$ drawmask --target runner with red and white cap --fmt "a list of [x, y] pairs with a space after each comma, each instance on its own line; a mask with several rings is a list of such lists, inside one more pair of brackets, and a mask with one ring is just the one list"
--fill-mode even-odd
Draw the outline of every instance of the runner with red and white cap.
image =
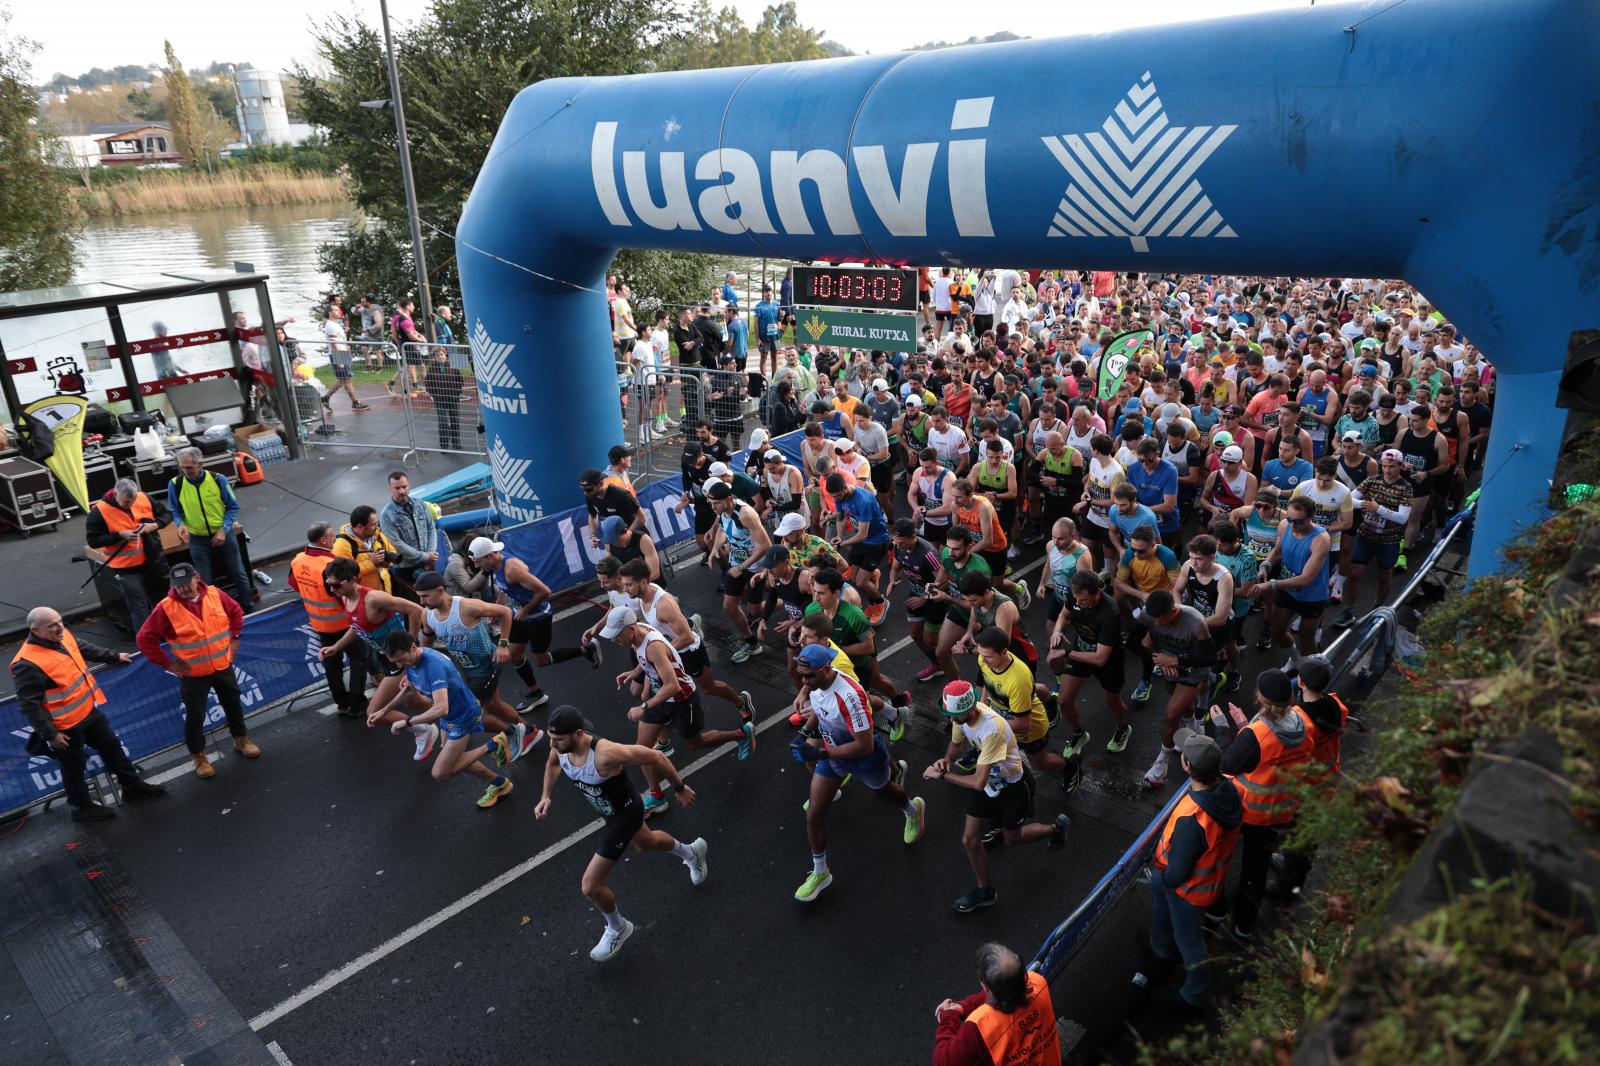
[[1336, 624], [1347, 625], [1355, 620], [1354, 609], [1361, 579], [1369, 563], [1378, 569], [1377, 589], [1379, 603], [1387, 602], [1394, 568], [1401, 551], [1402, 543], [1413, 505], [1413, 483], [1406, 473], [1406, 455], [1398, 449], [1390, 448], [1380, 454], [1380, 474], [1366, 478], [1350, 495], [1355, 517], [1355, 532], [1343, 601], [1347, 606]]
[[[1008, 845], [1048, 840], [1051, 851], [1061, 851], [1072, 820], [1063, 812], [1050, 824], [1033, 821], [1034, 783], [1009, 722], [981, 699], [969, 681], [952, 681], [944, 688], [941, 711], [952, 724], [948, 751], [924, 771], [924, 779], [940, 779], [971, 791], [961, 840], [978, 886], [953, 904], [959, 914], [994, 905], [998, 901], [983, 840], [992, 824], [997, 825]], [[967, 744], [977, 748], [977, 763], [972, 773], [955, 772], [954, 762]]]
[[[637, 666], [616, 676], [617, 689], [627, 685], [640, 702], [628, 710], [628, 719], [638, 723], [637, 744], [653, 748], [668, 724], [675, 724], [687, 747], [698, 750], [736, 742], [739, 760], [747, 760], [756, 747], [754, 725], [746, 719], [737, 730], [706, 730], [698, 690], [673, 644], [629, 607], [614, 607], [609, 611], [599, 635], [633, 651]], [[666, 809], [669, 803], [660, 787], [661, 773], [648, 764], [644, 770], [648, 788], [643, 808], [647, 816]]]
[[887, 740], [873, 729], [873, 718], [865, 689], [834, 667], [835, 652], [822, 644], [811, 644], [799, 651], [795, 667], [809, 690], [810, 711], [805, 729], [792, 740], [789, 750], [794, 761], [813, 765], [807, 809], [806, 829], [812, 855], [812, 870], [794, 894], [797, 902], [812, 903], [833, 881], [827, 862], [826, 816], [843, 779], [852, 777], [896, 807], [904, 815], [903, 840], [908, 846], [922, 838], [925, 822], [925, 804], [894, 781], [894, 767]]

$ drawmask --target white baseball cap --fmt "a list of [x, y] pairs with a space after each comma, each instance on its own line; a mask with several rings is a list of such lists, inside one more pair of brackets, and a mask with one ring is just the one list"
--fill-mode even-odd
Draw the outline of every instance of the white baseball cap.
[[1231, 445], [1223, 450], [1221, 457], [1224, 462], [1242, 462], [1244, 457], [1243, 449], [1236, 445]]
[[1363, 439], [1362, 433], [1357, 430], [1347, 430], [1341, 435], [1341, 442], [1355, 442], [1360, 443]]
[[468, 552], [472, 559], [477, 560], [490, 554], [504, 551], [504, 543], [494, 541], [487, 537], [479, 536], [470, 541]]
[[630, 607], [622, 606], [610, 608], [603, 627], [600, 632], [600, 636], [610, 639], [616, 636], [625, 628], [637, 624], [639, 620], [636, 614]]
[[732, 472], [727, 463], [719, 461], [711, 464], [708, 472], [710, 477], [721, 477]]
[[874, 390], [885, 391], [889, 389], [889, 385], [885, 378], [880, 377], [875, 379], [871, 382], [871, 386]]
[[777, 449], [773, 448], [763, 452], [762, 458], [764, 462], [780, 462], [784, 461], [784, 456], [782, 452]]
[[923, 401], [919, 395], [912, 394], [907, 396], [904, 402], [906, 407], [923, 407]]
[[842, 437], [835, 440], [833, 445], [835, 451], [841, 453], [850, 451], [855, 448], [855, 442], [851, 439]]
[[797, 513], [789, 513], [782, 518], [775, 529], [775, 536], [782, 537], [803, 530], [806, 524], [805, 519]]

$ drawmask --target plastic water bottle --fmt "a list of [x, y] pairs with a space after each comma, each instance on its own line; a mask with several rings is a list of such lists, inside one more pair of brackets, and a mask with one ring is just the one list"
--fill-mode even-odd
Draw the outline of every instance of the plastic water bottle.
[[1147, 988], [1149, 981], [1148, 976], [1142, 972], [1136, 972], [1131, 979], [1133, 985], [1137, 988], [1142, 990]]
[[991, 766], [984, 791], [987, 796], [994, 797], [999, 795], [1003, 787], [1003, 778], [998, 764]]

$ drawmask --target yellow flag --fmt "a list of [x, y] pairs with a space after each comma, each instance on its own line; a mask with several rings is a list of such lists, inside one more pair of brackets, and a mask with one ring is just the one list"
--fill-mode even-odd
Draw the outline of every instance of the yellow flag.
[[33, 402], [24, 408], [24, 413], [39, 418], [54, 432], [53, 454], [42, 462], [87, 512], [89, 504], [82, 452], [82, 429], [88, 402], [79, 396], [56, 395]]

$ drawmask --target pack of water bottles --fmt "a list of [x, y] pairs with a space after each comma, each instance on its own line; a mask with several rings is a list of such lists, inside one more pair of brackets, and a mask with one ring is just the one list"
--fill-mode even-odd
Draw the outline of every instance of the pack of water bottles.
[[288, 461], [289, 455], [286, 446], [281, 436], [276, 432], [255, 433], [243, 440], [244, 445], [262, 465]]

